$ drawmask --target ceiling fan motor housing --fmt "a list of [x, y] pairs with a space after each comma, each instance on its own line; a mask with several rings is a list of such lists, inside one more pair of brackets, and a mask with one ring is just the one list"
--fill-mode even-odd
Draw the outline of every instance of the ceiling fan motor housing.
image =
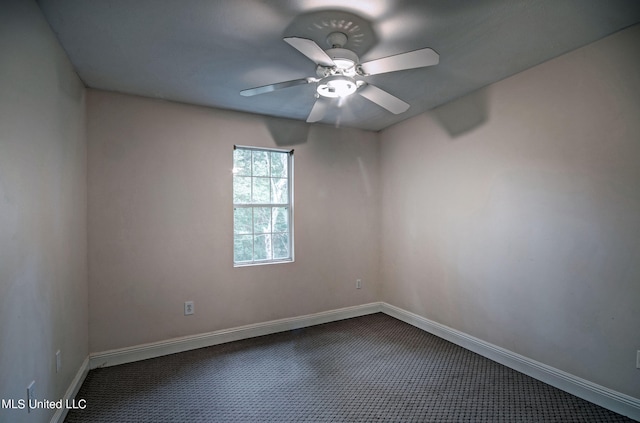
[[316, 72], [317, 76], [321, 78], [333, 75], [343, 75], [351, 77], [358, 75], [363, 75], [362, 71], [359, 64], [359, 59], [357, 55], [350, 50], [342, 48], [333, 48], [325, 51], [327, 55], [331, 58], [334, 63], [334, 66], [328, 67], [329, 66], [318, 65]]
[[331, 58], [335, 66], [328, 68], [319, 67], [317, 71], [318, 75], [322, 78], [317, 87], [317, 93], [322, 96], [330, 98], [343, 97], [349, 96], [357, 90], [359, 86], [353, 77], [357, 75], [357, 67], [359, 63], [359, 58], [355, 53], [347, 49], [339, 47], [335, 47], [325, 51], [327, 55]]
[[342, 48], [332, 48], [327, 50], [326, 51], [327, 55], [332, 59], [336, 66], [339, 71], [344, 74], [349, 74], [354, 75], [356, 66], [359, 62], [359, 58], [355, 53], [350, 50]]

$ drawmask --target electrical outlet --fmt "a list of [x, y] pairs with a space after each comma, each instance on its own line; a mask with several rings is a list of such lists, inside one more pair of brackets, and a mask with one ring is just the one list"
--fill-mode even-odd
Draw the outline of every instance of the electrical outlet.
[[637, 351], [636, 364], [636, 366], [639, 370], [640, 368], [640, 350]]
[[357, 279], [356, 282], [356, 289], [361, 289], [362, 285], [362, 281], [361, 279]]
[[194, 301], [186, 301], [184, 304], [184, 315], [193, 315], [195, 311], [194, 308]]
[[55, 355], [56, 359], [56, 373], [60, 372], [60, 371], [62, 367], [61, 355], [61, 351], [59, 350], [58, 350]]
[[30, 414], [31, 409], [31, 405], [32, 401], [35, 401], [35, 380], [28, 385], [27, 390], [27, 409]]

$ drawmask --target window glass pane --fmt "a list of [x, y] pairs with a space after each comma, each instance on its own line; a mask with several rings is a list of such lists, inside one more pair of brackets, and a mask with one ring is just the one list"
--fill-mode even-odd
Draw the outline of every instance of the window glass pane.
[[270, 178], [253, 178], [253, 203], [260, 203], [265, 204], [270, 203]]
[[284, 207], [272, 207], [272, 214], [273, 228], [272, 232], [289, 232], [288, 215], [288, 208]]
[[235, 146], [233, 154], [233, 193], [234, 209], [233, 213], [234, 247], [234, 264], [245, 265], [291, 260], [293, 253], [292, 249], [291, 194], [292, 185], [290, 180], [292, 173], [289, 168], [293, 159], [289, 152], [258, 148]]
[[253, 235], [235, 235], [234, 240], [234, 262], [253, 261]]
[[251, 150], [236, 149], [233, 154], [234, 164], [233, 171], [234, 175], [243, 176], [251, 176]]
[[269, 152], [263, 151], [252, 151], [253, 157], [253, 168], [252, 170], [253, 176], [262, 176], [266, 177], [270, 176], [270, 157]]
[[253, 207], [254, 223], [254, 233], [266, 233], [271, 232], [271, 207]]
[[251, 177], [246, 177], [234, 176], [233, 181], [233, 193], [234, 203], [238, 204], [247, 203], [251, 202]]
[[289, 250], [289, 238], [288, 234], [275, 234], [272, 236], [273, 248], [273, 259], [285, 259], [290, 257]]
[[287, 178], [288, 157], [288, 153], [276, 152], [271, 152], [271, 177], [282, 177]]
[[253, 234], [252, 208], [246, 207], [239, 207], [234, 209], [234, 234]]
[[288, 180], [285, 178], [271, 178], [271, 186], [272, 184], [271, 195], [272, 193], [271, 203], [278, 204], [284, 204], [288, 203]]
[[271, 234], [255, 235], [254, 238], [254, 260], [271, 260], [272, 258]]

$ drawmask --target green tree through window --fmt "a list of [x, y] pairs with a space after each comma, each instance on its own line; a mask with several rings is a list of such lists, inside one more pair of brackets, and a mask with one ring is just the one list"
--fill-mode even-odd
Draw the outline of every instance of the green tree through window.
[[292, 219], [292, 169], [293, 151], [288, 151], [235, 146], [233, 156], [233, 194], [234, 216], [234, 265], [260, 264], [293, 260]]

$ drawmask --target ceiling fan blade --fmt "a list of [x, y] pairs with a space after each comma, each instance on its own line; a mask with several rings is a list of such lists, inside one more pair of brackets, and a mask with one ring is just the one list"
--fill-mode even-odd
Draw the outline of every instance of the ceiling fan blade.
[[318, 98], [314, 104], [308, 117], [306, 122], [310, 123], [317, 122], [323, 119], [327, 110], [328, 102], [320, 98]]
[[333, 61], [314, 41], [307, 39], [296, 37], [287, 37], [283, 40], [303, 54], [315, 63], [322, 66], [331, 67], [335, 66]]
[[362, 69], [365, 74], [372, 75], [396, 71], [431, 66], [439, 63], [439, 55], [433, 50], [428, 48], [427, 48], [399, 54], [371, 61], [361, 64]]
[[360, 88], [357, 92], [363, 97], [395, 114], [399, 114], [405, 112], [411, 106], [405, 102], [385, 91], [373, 85], [367, 84]]
[[247, 89], [240, 91], [241, 95], [246, 97], [272, 92], [279, 89], [287, 88], [299, 85], [309, 84], [312, 81], [309, 79], [299, 79], [297, 80], [287, 81], [253, 88]]

